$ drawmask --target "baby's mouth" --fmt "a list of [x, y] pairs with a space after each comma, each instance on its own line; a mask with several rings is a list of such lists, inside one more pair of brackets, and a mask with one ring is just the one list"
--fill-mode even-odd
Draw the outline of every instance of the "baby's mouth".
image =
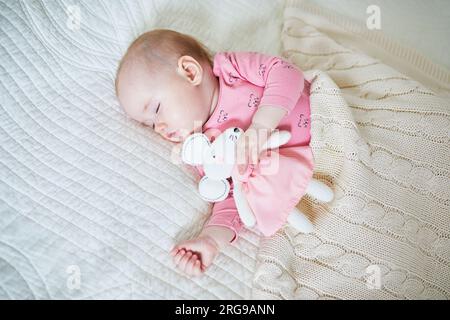
[[178, 129], [177, 131], [173, 131], [167, 134], [168, 139], [169, 138], [178, 137]]
[[177, 131], [173, 131], [165, 135], [166, 139], [167, 139], [174, 142], [178, 142], [182, 141], [182, 138], [179, 133], [179, 130], [175, 130]]

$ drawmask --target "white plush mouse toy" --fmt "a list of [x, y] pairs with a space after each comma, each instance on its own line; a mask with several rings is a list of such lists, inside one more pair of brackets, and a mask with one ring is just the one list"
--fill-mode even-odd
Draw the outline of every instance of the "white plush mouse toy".
[[[232, 175], [234, 167], [236, 164], [236, 143], [243, 132], [241, 128], [231, 127], [221, 134], [211, 143], [206, 135], [199, 133], [192, 134], [184, 141], [181, 155], [182, 161], [190, 165], [202, 165], [205, 174], [199, 183], [199, 192], [201, 197], [208, 202], [216, 202], [224, 200], [228, 195], [230, 191], [230, 184], [227, 179], [231, 177], [234, 186], [233, 195], [240, 218], [244, 225], [248, 227], [253, 227], [256, 222], [255, 216], [252, 211], [242, 191], [242, 187], [241, 182]], [[328, 186], [317, 180], [312, 179], [307, 188], [306, 193], [323, 202], [330, 202], [333, 198], [333, 192]], [[288, 216], [287, 221], [300, 232], [307, 233], [313, 231], [313, 226], [306, 216], [299, 209], [295, 208]], [[287, 131], [275, 131], [269, 138], [261, 150], [274, 149], [288, 142], [291, 134]]]

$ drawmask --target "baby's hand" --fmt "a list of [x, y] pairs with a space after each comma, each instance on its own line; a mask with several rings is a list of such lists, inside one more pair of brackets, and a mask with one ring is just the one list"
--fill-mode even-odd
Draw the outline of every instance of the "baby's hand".
[[252, 123], [245, 133], [241, 135], [237, 143], [237, 163], [239, 174], [244, 174], [249, 164], [258, 164], [261, 151], [261, 149], [268, 139], [273, 130], [278, 127], [279, 124], [283, 117], [287, 114], [286, 110], [277, 106], [263, 105], [264, 106], [259, 106], [252, 119]]
[[237, 164], [238, 170], [240, 174], [244, 174], [249, 164], [258, 164], [260, 154], [262, 150], [261, 149], [268, 138], [272, 131], [267, 128], [253, 123], [239, 138], [237, 142], [236, 148], [237, 156]]
[[193, 239], [182, 242], [175, 246], [170, 253], [173, 257], [173, 260], [178, 269], [190, 276], [197, 276], [204, 272], [212, 263], [219, 252], [219, 245], [210, 235], [203, 235]]

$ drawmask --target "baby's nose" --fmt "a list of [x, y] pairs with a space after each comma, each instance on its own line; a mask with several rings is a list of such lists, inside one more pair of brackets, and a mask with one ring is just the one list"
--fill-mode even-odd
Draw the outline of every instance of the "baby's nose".
[[164, 123], [159, 122], [161, 123], [156, 123], [155, 126], [155, 132], [160, 133], [158, 134], [164, 133], [167, 127], [168, 126]]

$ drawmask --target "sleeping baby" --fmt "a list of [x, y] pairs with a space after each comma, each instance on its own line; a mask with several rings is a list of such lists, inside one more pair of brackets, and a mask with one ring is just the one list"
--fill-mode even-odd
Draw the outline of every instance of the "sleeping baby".
[[[313, 176], [313, 158], [310, 147], [310, 123], [309, 84], [304, 78], [302, 72], [292, 64], [280, 58], [254, 52], [220, 52], [212, 56], [207, 48], [190, 36], [169, 30], [159, 29], [142, 34], [130, 45], [119, 66], [116, 79], [116, 93], [121, 105], [129, 117], [149, 127], [169, 141], [179, 143], [194, 132], [202, 132], [212, 141], [222, 132], [231, 127], [238, 127], [244, 130], [237, 143], [237, 169], [241, 178], [252, 174], [252, 169], [260, 160], [262, 147], [274, 130], [288, 130], [291, 134], [290, 140], [280, 148], [280, 153], [292, 160], [289, 165], [279, 169], [283, 171], [282, 179], [278, 179], [273, 198], [260, 199], [264, 219], [257, 224], [264, 235], [271, 235], [285, 224], [287, 216], [296, 205], [305, 192], [306, 186]], [[236, 241], [243, 225], [238, 215], [232, 191], [225, 200], [214, 203], [211, 215], [198, 237], [177, 244], [170, 252], [178, 269], [191, 276], [201, 275], [211, 264], [220, 251]], [[295, 179], [287, 179], [295, 174]]]

